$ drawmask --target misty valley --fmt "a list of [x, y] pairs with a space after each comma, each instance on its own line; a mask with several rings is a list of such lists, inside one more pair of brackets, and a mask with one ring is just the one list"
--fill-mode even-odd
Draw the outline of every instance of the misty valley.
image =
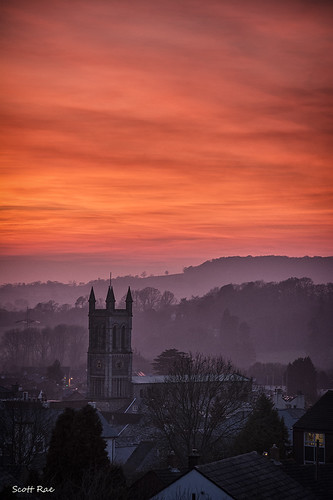
[[[302, 481], [288, 485], [293, 471], [290, 461], [315, 463], [314, 444], [317, 438], [321, 460], [331, 466], [329, 434], [301, 430], [301, 448], [297, 443], [297, 423], [313, 409], [325, 418], [331, 412], [333, 377], [333, 283], [316, 284], [309, 278], [294, 277], [276, 282], [254, 281], [213, 287], [206, 293], [181, 298], [177, 289], [157, 289], [145, 278], [135, 279], [139, 286], [122, 295], [115, 294], [110, 279], [79, 285], [54, 282], [10, 285], [1, 287], [0, 337], [0, 471], [27, 470], [29, 475], [25, 477], [17, 473], [5, 482], [7, 491], [39, 494], [51, 490], [54, 499], [104, 498], [108, 500], [142, 500], [150, 498], [165, 485], [151, 483], [151, 475], [162, 468], [169, 477], [166, 489], [184, 474], [184, 490], [187, 475], [216, 463], [219, 468], [227, 467], [229, 459], [258, 469], [258, 477], [270, 463], [291, 465], [283, 469], [273, 466], [268, 487], [273, 491], [283, 485], [285, 492], [279, 498], [288, 498], [290, 487], [302, 490], [298, 498], [305, 498]], [[238, 474], [247, 492], [249, 485], [242, 468]], [[60, 290], [65, 290], [63, 296], [72, 301], [62, 301]], [[217, 491], [210, 499], [221, 498]]]
[[[162, 291], [149, 286], [133, 291], [133, 337], [132, 344], [135, 351], [135, 369], [147, 373], [151, 372], [151, 361], [164, 350], [173, 348], [186, 352], [201, 352], [205, 354], [218, 354], [230, 360], [241, 370], [247, 370], [257, 362], [285, 364], [299, 357], [309, 356], [318, 370], [330, 370], [333, 357], [332, 327], [333, 323], [333, 284], [315, 284], [309, 278], [290, 278], [284, 281], [267, 283], [259, 281], [236, 285], [230, 284], [215, 288], [202, 296], [177, 299], [172, 291]], [[32, 308], [22, 307], [23, 303], [3, 303], [0, 311], [1, 333], [1, 358], [2, 370], [14, 371], [21, 367], [47, 366], [58, 360], [61, 365], [77, 369], [85, 365], [88, 339], [87, 321], [88, 313], [88, 295], [81, 295], [71, 304], [62, 304], [53, 300], [38, 303]], [[104, 299], [98, 297], [97, 302], [103, 307]], [[15, 285], [11, 285], [11, 295], [15, 294]], [[281, 379], [270, 382], [283, 384]]]

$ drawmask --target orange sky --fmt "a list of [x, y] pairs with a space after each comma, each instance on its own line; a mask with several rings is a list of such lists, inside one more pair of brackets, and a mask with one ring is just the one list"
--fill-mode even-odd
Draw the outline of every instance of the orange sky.
[[225, 0], [93, 0], [1, 0], [2, 117], [1, 206], [1, 283], [15, 281], [92, 279], [113, 274], [180, 272], [182, 267], [225, 255], [332, 255], [332, 205], [333, 3], [328, 1]]

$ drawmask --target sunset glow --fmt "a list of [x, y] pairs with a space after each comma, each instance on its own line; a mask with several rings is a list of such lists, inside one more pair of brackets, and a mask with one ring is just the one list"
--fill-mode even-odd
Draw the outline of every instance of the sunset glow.
[[1, 283], [14, 281], [91, 279], [107, 275], [111, 269], [115, 274], [179, 272], [185, 266], [226, 255], [332, 255], [333, 169], [332, 111], [333, 107], [333, 3], [323, 2], [256, 0], [243, 1], [121, 0], [55, 0], [3, 0], [1, 7], [2, 110], [1, 217]]

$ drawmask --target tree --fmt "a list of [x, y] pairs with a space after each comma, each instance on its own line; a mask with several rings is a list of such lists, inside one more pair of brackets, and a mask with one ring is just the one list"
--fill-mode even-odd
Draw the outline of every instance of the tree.
[[286, 448], [288, 445], [288, 431], [284, 423], [283, 418], [280, 418], [271, 400], [265, 394], [261, 394], [258, 399], [253, 410], [243, 428], [237, 437], [235, 441], [233, 450], [235, 454], [248, 453], [246, 452], [256, 451], [261, 454], [265, 451], [269, 452], [274, 443], [279, 449], [281, 457], [285, 456]]
[[78, 411], [68, 408], [58, 417], [51, 439], [44, 475], [44, 482], [55, 486], [56, 492], [54, 498], [88, 499], [95, 498], [112, 500], [126, 498], [125, 480], [120, 467], [111, 466], [106, 450], [106, 443], [101, 436], [102, 430], [102, 425], [95, 409], [91, 405], [87, 405]]
[[247, 371], [247, 375], [255, 379], [255, 383], [261, 385], [284, 385], [285, 374], [287, 366], [283, 364], [279, 363], [267, 363], [255, 362]]
[[34, 402], [9, 400], [0, 403], [0, 447], [6, 462], [11, 465], [21, 465], [30, 466], [39, 453], [43, 453], [47, 444], [51, 422], [50, 414], [48, 409], [44, 408], [40, 402]]
[[245, 321], [240, 322], [238, 317], [230, 314], [229, 309], [225, 309], [221, 322], [220, 335], [220, 344], [222, 352], [227, 356], [233, 359], [237, 366], [248, 366], [255, 361], [255, 351], [250, 334], [250, 326]]
[[160, 301], [160, 306], [161, 308], [165, 308], [175, 304], [176, 303], [176, 299], [174, 295], [171, 291], [167, 290], [165, 290], [162, 295]]
[[88, 305], [88, 299], [89, 299], [88, 295], [84, 295], [86, 296], [82, 296], [78, 297], [75, 303], [75, 307], [78, 308], [86, 308]]
[[317, 372], [309, 356], [304, 358], [298, 358], [292, 363], [288, 364], [286, 372], [287, 390], [289, 395], [295, 395], [299, 392], [303, 393], [307, 402], [310, 403], [314, 403], [317, 398]]
[[58, 384], [62, 382], [64, 375], [63, 370], [62, 372], [61, 366], [59, 360], [55, 360], [53, 364], [47, 367], [47, 376], [49, 380], [52, 380]]
[[164, 351], [154, 359], [154, 361], [152, 364], [154, 372], [158, 375], [167, 375], [171, 373], [174, 365], [178, 359], [187, 355], [186, 353], [178, 350], [174, 348], [168, 349]]
[[236, 415], [247, 399], [250, 391], [249, 380], [234, 372], [233, 366], [220, 357], [206, 357], [201, 354], [191, 355], [186, 356], [179, 356], [176, 360], [169, 375], [165, 377], [165, 383], [156, 388], [146, 402], [152, 423], [157, 427], [167, 440], [169, 446], [183, 463], [185, 464], [193, 449], [197, 449], [203, 460], [211, 460], [214, 456], [214, 450], [219, 448], [223, 439], [229, 436], [234, 426], [238, 424]]

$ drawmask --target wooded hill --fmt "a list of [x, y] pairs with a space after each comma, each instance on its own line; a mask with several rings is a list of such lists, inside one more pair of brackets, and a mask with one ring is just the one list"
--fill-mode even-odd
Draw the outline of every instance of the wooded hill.
[[[198, 266], [185, 267], [183, 273], [158, 276], [141, 277], [129, 275], [115, 278], [112, 281], [117, 301], [121, 299], [130, 285], [132, 289], [139, 290], [148, 287], [156, 288], [162, 291], [167, 290], [172, 291], [177, 299], [204, 295], [214, 288], [223, 286], [231, 283], [236, 284], [255, 281], [278, 282], [293, 277], [299, 278], [308, 277], [316, 284], [333, 282], [333, 257], [304, 257], [300, 258], [280, 256], [265, 256], [249, 257], [224, 257], [204, 262]], [[65, 284], [53, 281], [15, 284], [5, 284], [0, 287], [0, 305], [8, 309], [20, 309], [28, 307], [32, 307], [41, 302], [52, 300], [57, 303], [75, 305], [78, 298], [88, 296], [92, 285], [94, 286], [96, 298], [101, 298], [104, 302], [109, 281], [108, 279], [98, 279], [88, 283], [78, 283]]]
[[[274, 353], [274, 360], [285, 363], [303, 355], [309, 355], [316, 366], [322, 369], [331, 368], [333, 356], [333, 284], [319, 285], [306, 278], [290, 278], [284, 281], [267, 283], [260, 281], [217, 287], [201, 297], [197, 296], [175, 302], [172, 292], [162, 293], [154, 287], [147, 287], [142, 290], [133, 290], [133, 327], [132, 344], [145, 358], [152, 359], [165, 349], [176, 348], [182, 351], [202, 352], [206, 354], [219, 354], [230, 359], [239, 367], [248, 367], [256, 361], [271, 361]], [[66, 341], [77, 336], [76, 329], [71, 337], [68, 333], [68, 325], [80, 325], [85, 328], [85, 334], [80, 341], [84, 355], [87, 345], [88, 303], [84, 298], [74, 307], [60, 305], [52, 301], [40, 303], [29, 311], [30, 320], [38, 321], [35, 326], [39, 329], [61, 326], [57, 330], [57, 338], [61, 337], [59, 330], [63, 329], [63, 336]], [[5, 335], [7, 330], [27, 326], [24, 322], [26, 311], [7, 311], [3, 308], [0, 312], [0, 326]], [[14, 335], [7, 335], [7, 342], [11, 342]], [[17, 348], [13, 349], [9, 345], [8, 350], [17, 354]], [[49, 332], [50, 342], [52, 341], [52, 332]], [[21, 341], [27, 340], [24, 334]], [[50, 348], [50, 354], [55, 350]], [[22, 350], [27, 348], [24, 344]]]

